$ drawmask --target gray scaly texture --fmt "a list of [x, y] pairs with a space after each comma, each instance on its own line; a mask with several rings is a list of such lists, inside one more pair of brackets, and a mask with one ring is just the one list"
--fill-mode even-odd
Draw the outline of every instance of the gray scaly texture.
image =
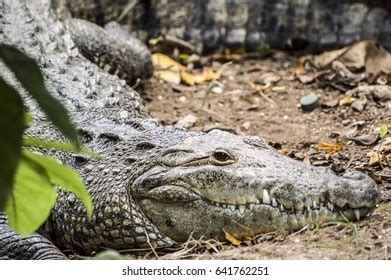
[[[119, 35], [108, 35], [107, 30], [81, 20], [71, 20], [64, 1], [54, 2], [49, 0], [25, 1], [6, 0], [0, 3], [0, 42], [15, 45], [34, 58], [39, 63], [50, 91], [65, 104], [70, 112], [85, 146], [105, 156], [99, 161], [81, 156], [57, 153], [57, 158], [76, 169], [84, 180], [95, 205], [92, 219], [87, 219], [84, 207], [73, 194], [61, 191], [51, 215], [37, 234], [30, 238], [21, 238], [9, 228], [3, 215], [0, 221], [0, 258], [63, 258], [60, 249], [70, 249], [86, 255], [104, 248], [123, 249], [153, 246], [158, 247], [168, 246], [185, 241], [191, 236], [224, 239], [223, 229], [240, 238], [280, 229], [295, 230], [309, 223], [318, 223], [342, 219], [342, 215], [352, 220], [358, 220], [371, 213], [379, 199], [380, 193], [374, 181], [361, 172], [353, 171], [338, 175], [326, 169], [308, 166], [280, 154], [259, 137], [239, 136], [219, 130], [203, 133], [190, 132], [178, 128], [158, 126], [146, 113], [139, 95], [119, 76], [131, 81], [150, 75], [150, 62], [144, 46], [129, 34], [115, 26], [111, 26]], [[34, 123], [26, 133], [50, 139], [61, 139], [32, 101], [24, 98], [34, 117]], [[4, 65], [0, 64], [0, 70], [10, 84], [21, 89]], [[121, 73], [125, 66], [120, 63], [129, 63], [134, 72]], [[129, 53], [125, 61], [120, 59]], [[109, 36], [118, 36], [115, 41]], [[114, 62], [121, 65], [106, 65]]]
[[[391, 48], [391, 3], [387, 0], [330, 0], [326, 1], [318, 0], [280, 0], [276, 1], [260, 0], [192, 0], [188, 1], [174, 0], [162, 0], [160, 1], [138, 1], [137, 5], [127, 18], [126, 22], [131, 29], [138, 33], [139, 37], [146, 39], [169, 34], [193, 43], [198, 51], [210, 52], [225, 47], [232, 49], [245, 48], [249, 51], [255, 51], [267, 46], [274, 48], [283, 48], [292, 47], [297, 40], [304, 40], [315, 48], [326, 48], [346, 45], [358, 40], [367, 39], [376, 40], [386, 47]], [[81, 17], [99, 21], [101, 24], [117, 18], [126, 5], [127, 1], [93, 0], [86, 1], [72, 0], [68, 5], [75, 17]]]

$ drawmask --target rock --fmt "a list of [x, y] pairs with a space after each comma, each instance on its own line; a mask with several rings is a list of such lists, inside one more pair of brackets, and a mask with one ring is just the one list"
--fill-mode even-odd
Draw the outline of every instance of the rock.
[[213, 87], [211, 91], [216, 94], [222, 94], [223, 92], [223, 88], [218, 86], [214, 86], [216, 87]]
[[180, 126], [186, 128], [190, 128], [194, 126], [198, 120], [199, 119], [195, 116], [191, 114], [189, 114], [187, 115], [181, 119], [177, 121], [176, 126]]
[[244, 130], [248, 130], [250, 128], [251, 124], [251, 122], [247, 121], [248, 122], [244, 122], [242, 125], [242, 127]]
[[351, 107], [358, 111], [358, 112], [362, 112], [364, 110], [367, 103], [367, 98], [364, 96], [359, 99], [354, 101], [351, 105]]
[[185, 103], [187, 100], [185, 96], [180, 96], [178, 99], [181, 103]]
[[310, 112], [319, 107], [319, 100], [318, 96], [314, 93], [312, 93], [302, 97], [300, 100], [300, 105], [303, 111], [308, 112]]

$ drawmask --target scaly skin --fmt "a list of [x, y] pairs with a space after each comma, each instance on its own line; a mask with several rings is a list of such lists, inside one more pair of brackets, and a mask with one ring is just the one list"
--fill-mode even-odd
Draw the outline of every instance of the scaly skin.
[[[268, 45], [274, 48], [280, 48], [293, 47], [295, 39], [306, 40], [313, 48], [324, 48], [335, 47], [348, 44], [361, 39], [374, 39], [386, 47], [391, 48], [391, 6], [389, 0], [280, 0], [276, 1], [262, 0], [192, 0], [188, 1], [174, 0], [161, 0], [159, 1], [139, 1], [126, 20], [126, 24], [136, 31], [141, 38], [147, 39], [167, 34], [176, 36], [194, 44], [198, 51], [211, 52], [223, 47], [227, 47], [232, 49], [245, 48], [249, 51], [256, 51]], [[70, 0], [68, 6], [75, 17], [87, 18], [93, 21], [97, 20], [101, 24], [116, 19], [127, 4], [127, 0]]]
[[[380, 197], [376, 184], [365, 174], [355, 171], [339, 176], [328, 170], [305, 165], [280, 154], [259, 137], [244, 137], [217, 130], [206, 133], [189, 132], [178, 128], [157, 126], [149, 117], [142, 106], [140, 96], [116, 76], [107, 73], [90, 61], [99, 61], [108, 55], [120, 56], [125, 52], [116, 52], [117, 48], [126, 46], [126, 41], [117, 36], [118, 43], [110, 39], [111, 47], [103, 40], [107, 34], [102, 28], [69, 19], [59, 20], [49, 0], [25, 1], [5, 0], [0, 5], [0, 42], [16, 45], [38, 61], [45, 76], [48, 88], [67, 106], [79, 130], [84, 145], [104, 155], [104, 159], [98, 161], [73, 155], [55, 154], [59, 159], [75, 168], [85, 181], [94, 205], [93, 219], [88, 220], [84, 208], [78, 199], [71, 193], [61, 192], [51, 215], [40, 232], [60, 248], [67, 248], [86, 254], [106, 248], [123, 249], [152, 246], [168, 246], [186, 240], [191, 234], [195, 239], [201, 236], [224, 239], [223, 230], [240, 237], [281, 229], [295, 230], [309, 223], [319, 223], [342, 218], [342, 214], [352, 220], [361, 219], [373, 210]], [[64, 258], [62, 254], [46, 238], [22, 238], [10, 230], [6, 223], [6, 219], [2, 216], [0, 223], [0, 258]], [[25, 99], [34, 116], [34, 123], [27, 133], [50, 139], [61, 139], [48, 123], [33, 103]], [[87, 30], [92, 38], [103, 35], [100, 40], [95, 38], [90, 45], [74, 30]], [[0, 70], [10, 84], [18, 87], [9, 72], [0, 63]], [[131, 49], [132, 57], [145, 57], [145, 52], [139, 44], [138, 50]], [[130, 72], [125, 76], [131, 81], [148, 74], [135, 71], [135, 75]], [[85, 56], [91, 55], [88, 60], [78, 52], [75, 41]], [[149, 69], [147, 59], [141, 69]], [[108, 61], [121, 61], [117, 56]], [[89, 51], [104, 53], [95, 54]]]

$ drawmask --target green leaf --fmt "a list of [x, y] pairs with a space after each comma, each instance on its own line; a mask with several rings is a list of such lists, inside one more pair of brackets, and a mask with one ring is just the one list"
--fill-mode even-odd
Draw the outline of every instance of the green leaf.
[[92, 201], [84, 184], [78, 173], [73, 170], [67, 166], [59, 163], [55, 160], [47, 156], [39, 155], [24, 149], [22, 153], [24, 157], [40, 166], [45, 170], [48, 177], [51, 183], [59, 185], [64, 190], [72, 192], [78, 196], [78, 197], [83, 203], [86, 208], [88, 216], [91, 217], [93, 209]]
[[99, 253], [90, 259], [97, 260], [134, 260], [135, 258], [133, 256], [125, 255], [120, 254], [119, 252], [111, 249], [109, 249]]
[[24, 137], [23, 140], [23, 146], [26, 147], [39, 147], [47, 149], [53, 149], [65, 152], [76, 153], [80, 153], [88, 156], [95, 159], [102, 159], [103, 157], [89, 149], [85, 148], [78, 149], [75, 145], [69, 142], [65, 142], [51, 141], [33, 137]]
[[75, 128], [70, 121], [68, 113], [63, 105], [49, 93], [45, 86], [42, 74], [37, 64], [30, 58], [22, 52], [13, 47], [4, 45], [0, 45], [0, 58], [2, 58], [4, 62], [14, 73], [16, 77], [27, 91], [38, 103], [40, 107], [46, 114], [51, 121], [66, 137], [78, 147], [79, 147], [79, 143], [77, 133]]
[[32, 123], [33, 122], [33, 118], [31, 114], [32, 113], [24, 112], [24, 123], [25, 127], [29, 127]]
[[14, 184], [10, 198], [7, 203], [6, 212], [8, 219], [9, 225], [22, 235], [25, 236], [29, 235], [40, 227], [48, 217], [56, 199], [56, 191], [50, 182], [45, 170], [41, 167], [29, 161], [22, 157], [20, 161], [16, 172]]
[[0, 211], [4, 211], [7, 200], [11, 192], [14, 176], [19, 160], [22, 141], [22, 137], [24, 129], [23, 110], [23, 105], [22, 100], [18, 93], [11, 87], [0, 77]]
[[384, 139], [384, 137], [388, 134], [389, 130], [388, 126], [389, 125], [385, 124], [381, 126], [379, 133], [380, 138], [383, 139]]

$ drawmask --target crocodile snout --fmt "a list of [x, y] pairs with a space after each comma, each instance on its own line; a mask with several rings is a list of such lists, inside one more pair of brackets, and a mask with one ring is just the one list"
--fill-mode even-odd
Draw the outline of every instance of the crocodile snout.
[[327, 189], [331, 202], [341, 208], [347, 207], [355, 209], [364, 208], [374, 208], [379, 201], [380, 197], [380, 192], [375, 182], [367, 175], [359, 171], [351, 171], [344, 174], [340, 177], [328, 181], [327, 185]]

